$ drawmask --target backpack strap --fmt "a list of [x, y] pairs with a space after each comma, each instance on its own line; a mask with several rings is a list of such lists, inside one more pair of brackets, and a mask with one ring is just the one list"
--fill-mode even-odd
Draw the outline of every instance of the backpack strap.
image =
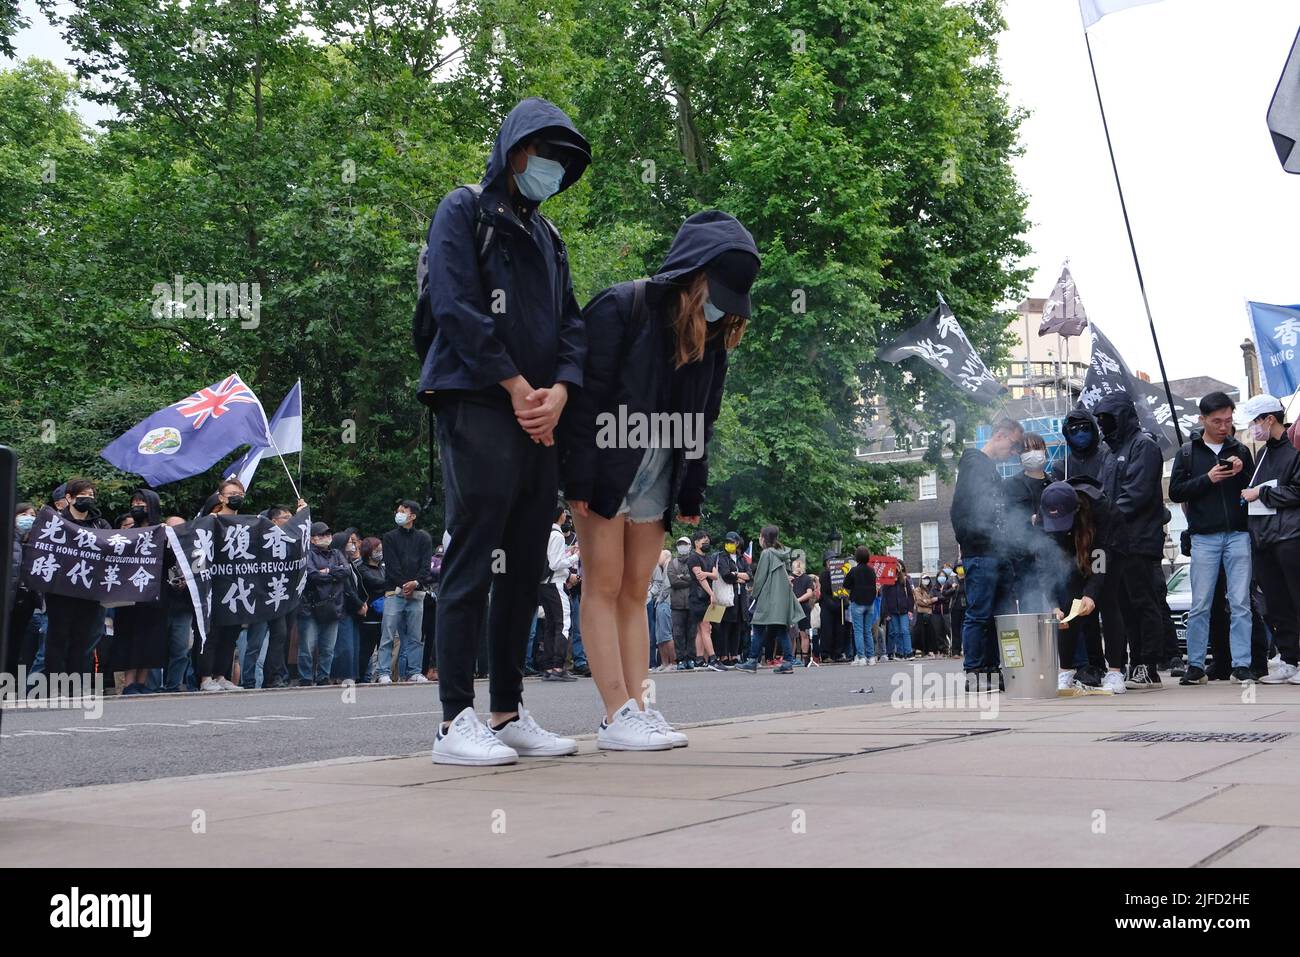
[[[495, 225], [483, 212], [480, 203], [476, 208], [475, 220], [476, 224], [476, 229], [475, 233], [479, 259], [481, 260], [488, 250], [495, 232]], [[480, 183], [465, 184], [463, 188], [469, 190], [476, 199], [480, 199], [483, 189]]]

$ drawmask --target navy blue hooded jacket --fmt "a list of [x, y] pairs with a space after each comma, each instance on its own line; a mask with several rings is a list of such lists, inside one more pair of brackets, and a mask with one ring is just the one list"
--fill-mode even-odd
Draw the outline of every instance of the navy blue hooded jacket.
[[[428, 232], [429, 267], [428, 294], [437, 333], [423, 363], [418, 395], [427, 404], [443, 391], [479, 393], [480, 397], [509, 405], [509, 396], [497, 383], [520, 374], [535, 388], [550, 387], [559, 381], [581, 387], [585, 345], [582, 315], [573, 293], [569, 270], [549, 227], [538, 219], [537, 205], [518, 193], [512, 198], [507, 185], [509, 150], [545, 131], [552, 131], [575, 146], [574, 158], [568, 163], [560, 191], [575, 183], [590, 162], [590, 148], [564, 112], [544, 99], [530, 98], [521, 101], [505, 119], [487, 163], [480, 196], [465, 188], [454, 189], [441, 200]], [[477, 236], [480, 217], [493, 234], [481, 258]]]
[[703, 436], [693, 436], [703, 454], [689, 458], [682, 442], [674, 449], [670, 504], [664, 515], [665, 528], [671, 527], [673, 502], [684, 516], [698, 515], [708, 480], [707, 446], [720, 410], [727, 368], [727, 355], [720, 329], [710, 328], [703, 358], [677, 368], [675, 341], [671, 326], [680, 293], [699, 270], [724, 251], [741, 250], [759, 256], [752, 236], [732, 215], [714, 210], [691, 215], [680, 228], [659, 271], [647, 281], [643, 323], [633, 325], [634, 282], [621, 283], [599, 292], [584, 311], [588, 344], [583, 387], [567, 403], [560, 427], [561, 465], [565, 496], [571, 501], [586, 501], [596, 514], [613, 519], [647, 450], [643, 448], [597, 448], [598, 419], [604, 412], [618, 419], [622, 405], [627, 416], [669, 412], [703, 415]]

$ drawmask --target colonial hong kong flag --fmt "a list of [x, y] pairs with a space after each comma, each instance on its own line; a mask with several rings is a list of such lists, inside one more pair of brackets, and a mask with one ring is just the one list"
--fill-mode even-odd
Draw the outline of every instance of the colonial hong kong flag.
[[184, 399], [153, 414], [103, 449], [100, 455], [120, 470], [140, 475], [151, 485], [157, 486], [201, 473], [234, 449], [244, 445], [265, 446], [269, 444], [269, 430], [265, 413], [256, 395], [237, 375], [232, 375], [218, 383], [204, 388]]

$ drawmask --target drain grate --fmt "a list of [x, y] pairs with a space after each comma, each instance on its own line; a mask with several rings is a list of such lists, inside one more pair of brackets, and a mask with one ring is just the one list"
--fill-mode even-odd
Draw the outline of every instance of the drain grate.
[[1119, 742], [1142, 742], [1146, 743], [1187, 742], [1198, 743], [1207, 742], [1254, 743], [1276, 742], [1291, 736], [1291, 732], [1226, 732], [1212, 731], [1210, 732], [1130, 732], [1103, 738], [1102, 741]]

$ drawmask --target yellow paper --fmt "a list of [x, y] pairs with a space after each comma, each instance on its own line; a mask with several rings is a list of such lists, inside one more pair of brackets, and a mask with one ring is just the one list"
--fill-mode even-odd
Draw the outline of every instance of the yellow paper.
[[1078, 616], [1083, 613], [1083, 601], [1080, 599], [1073, 600], [1069, 614], [1060, 622], [1063, 625], [1071, 621]]
[[704, 620], [711, 623], [717, 623], [721, 621], [726, 610], [726, 606], [715, 604], [710, 604], [704, 615]]

